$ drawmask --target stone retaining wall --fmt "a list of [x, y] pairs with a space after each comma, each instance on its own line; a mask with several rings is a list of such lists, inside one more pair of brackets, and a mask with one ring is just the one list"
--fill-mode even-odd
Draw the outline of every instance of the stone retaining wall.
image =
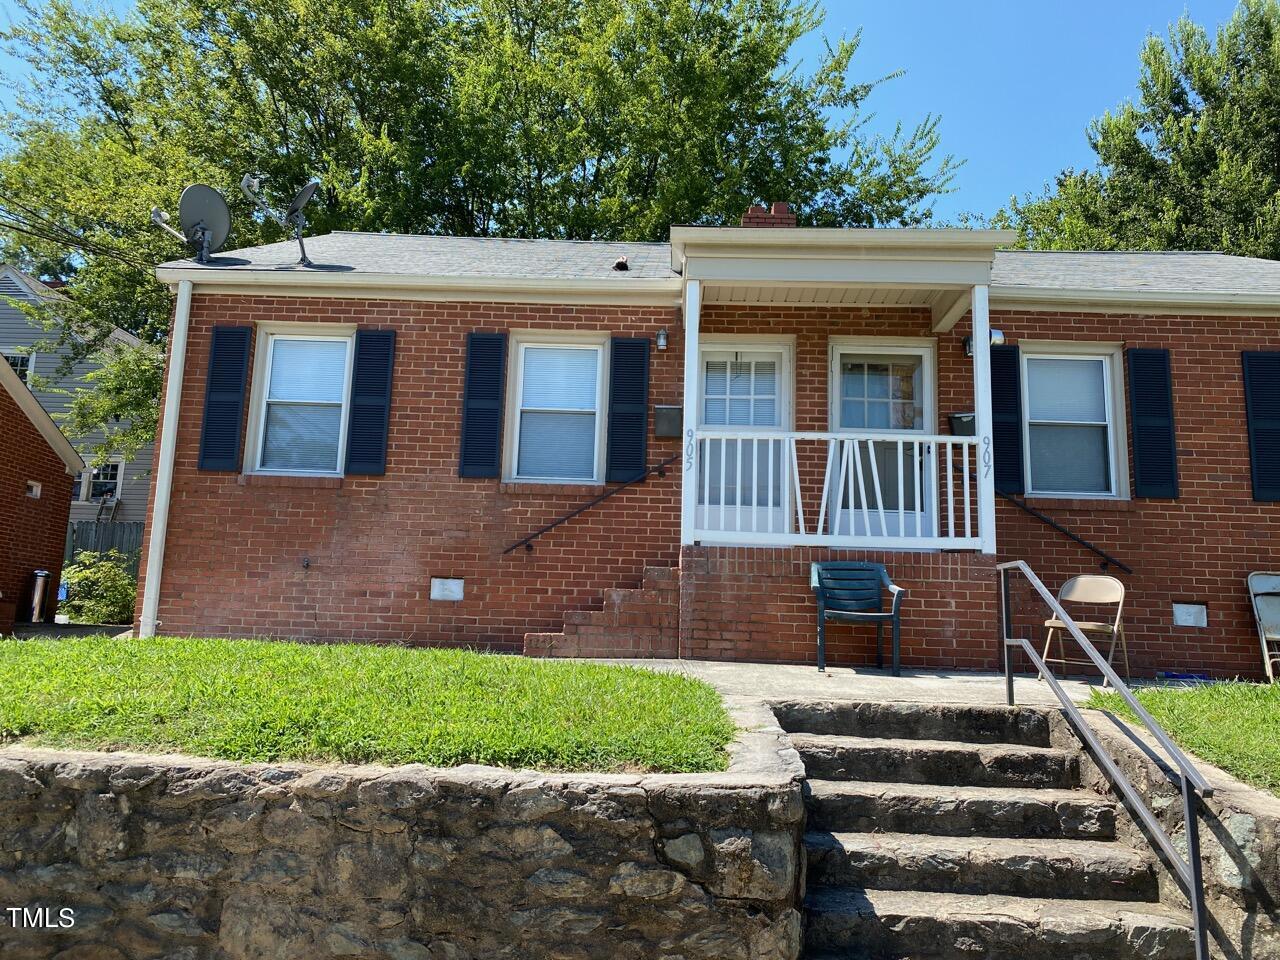
[[[1280, 798], [1247, 786], [1220, 769], [1192, 758], [1216, 792], [1206, 800], [1200, 818], [1201, 857], [1209, 918], [1211, 953], [1227, 960], [1280, 960]], [[1084, 711], [1087, 718], [1112, 756], [1165, 828], [1177, 848], [1185, 857], [1186, 843], [1181, 795], [1171, 781], [1162, 752], [1153, 740], [1099, 711]], [[1172, 873], [1167, 868], [1160, 871], [1161, 899], [1168, 903], [1187, 903]], [[1121, 820], [1121, 837], [1136, 847], [1150, 848], [1135, 821]], [[1110, 784], [1092, 761], [1082, 766], [1087, 784], [1108, 793]], [[1064, 720], [1059, 731], [1066, 742], [1074, 737]]]
[[[800, 944], [800, 844], [804, 816], [799, 759], [764, 707], [735, 706], [741, 728], [729, 771], [713, 775], [546, 775], [473, 766], [452, 769], [243, 765], [186, 758], [12, 749], [0, 751], [0, 955], [17, 960], [196, 960], [318, 960], [484, 960], [488, 958], [795, 960]], [[74, 910], [75, 926], [59, 929], [18, 929], [9, 907], [53, 908], [40, 919], [56, 925], [62, 907]]]

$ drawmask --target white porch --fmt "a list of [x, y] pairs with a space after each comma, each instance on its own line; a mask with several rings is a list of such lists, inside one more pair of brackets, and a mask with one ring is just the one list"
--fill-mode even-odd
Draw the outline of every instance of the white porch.
[[[973, 436], [952, 435], [940, 429], [937, 339], [960, 337], [956, 324], [966, 315], [972, 344], [989, 344], [988, 282], [994, 247], [1010, 238], [993, 231], [744, 229], [680, 228], [673, 230], [673, 256], [684, 273], [684, 419], [682, 435], [682, 543], [752, 547], [807, 546], [844, 549], [971, 550], [994, 554], [996, 545], [989, 350], [974, 349], [963, 379], [972, 383]], [[849, 336], [821, 334], [831, 344], [827, 383], [800, 382], [783, 348], [770, 356], [768, 329], [752, 334], [703, 334], [702, 316], [708, 304], [758, 305], [766, 318], [769, 306], [792, 308], [808, 304], [929, 308], [929, 336], [910, 338], [857, 337], [860, 311], [850, 310]], [[799, 430], [784, 411], [799, 398], [814, 406], [813, 392], [830, 395], [828, 421]], [[795, 392], [791, 397], [773, 383], [776, 377]]]

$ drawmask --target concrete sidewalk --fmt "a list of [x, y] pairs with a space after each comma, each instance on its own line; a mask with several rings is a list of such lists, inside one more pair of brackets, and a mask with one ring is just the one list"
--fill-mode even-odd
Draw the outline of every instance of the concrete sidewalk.
[[[892, 677], [889, 672], [866, 668], [836, 667], [821, 675], [814, 666], [686, 660], [623, 659], [608, 661], [661, 671], [676, 672], [702, 679], [727, 696], [753, 698], [763, 700], [803, 699], [833, 699], [943, 703], [1005, 704], [1004, 678], [1001, 674], [963, 671], [902, 670], [902, 677]], [[1023, 674], [1015, 682], [1015, 692], [1018, 704], [1059, 705], [1048, 685]], [[1060, 682], [1075, 702], [1083, 702], [1097, 682], [1066, 680]]]

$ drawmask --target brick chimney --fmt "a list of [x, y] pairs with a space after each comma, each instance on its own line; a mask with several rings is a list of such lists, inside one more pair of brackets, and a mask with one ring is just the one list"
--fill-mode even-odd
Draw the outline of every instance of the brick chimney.
[[742, 218], [741, 223], [742, 227], [796, 227], [797, 223], [796, 216], [787, 202], [776, 201], [767, 209], [761, 205], [754, 205], [748, 208]]

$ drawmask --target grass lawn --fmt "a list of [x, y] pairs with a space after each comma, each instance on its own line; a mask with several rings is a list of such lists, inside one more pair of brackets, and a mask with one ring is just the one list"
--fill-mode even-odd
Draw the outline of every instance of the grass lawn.
[[[1138, 690], [1136, 694], [1141, 703], [1181, 746], [1208, 762], [1218, 766], [1252, 785], [1280, 793], [1280, 684], [1217, 683], [1190, 687], [1151, 687]], [[1133, 718], [1127, 706], [1117, 694], [1095, 691], [1087, 705]]]
[[628, 667], [494, 655], [452, 650], [190, 638], [123, 639], [97, 636], [54, 640], [0, 640], [0, 741], [65, 748], [175, 752], [249, 762], [292, 761], [448, 765], [474, 763], [558, 770], [699, 772], [725, 768], [734, 727], [714, 689], [699, 680]]

